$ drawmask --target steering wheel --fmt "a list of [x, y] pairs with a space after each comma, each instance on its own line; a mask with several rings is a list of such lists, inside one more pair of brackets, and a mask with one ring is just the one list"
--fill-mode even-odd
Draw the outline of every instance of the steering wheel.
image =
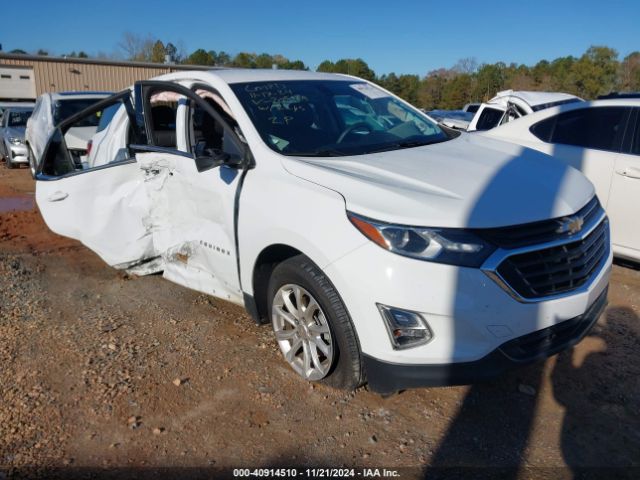
[[368, 123], [364, 122], [358, 122], [348, 127], [341, 133], [336, 142], [338, 145], [350, 134], [355, 131], [359, 129], [366, 129], [370, 134], [373, 130], [372, 127]]

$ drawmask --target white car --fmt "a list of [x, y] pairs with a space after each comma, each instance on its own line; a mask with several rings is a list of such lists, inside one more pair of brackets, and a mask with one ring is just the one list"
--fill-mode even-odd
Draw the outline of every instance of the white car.
[[638, 222], [638, 207], [640, 200], [640, 99], [624, 99], [574, 103], [544, 110], [486, 132], [482, 134], [509, 141], [546, 153], [583, 172], [594, 184], [598, 198], [606, 210], [611, 222], [611, 232], [614, 255], [635, 262], [640, 262], [640, 226]]
[[24, 141], [26, 123], [32, 111], [31, 107], [9, 107], [4, 110], [2, 118], [0, 120], [0, 159], [5, 159], [7, 168], [15, 168], [24, 163], [28, 163], [27, 150]]
[[77, 162], [77, 152], [66, 147], [65, 132], [74, 127], [72, 121], [64, 122], [53, 132], [37, 174], [36, 201], [48, 226], [56, 233], [80, 240], [113, 267], [144, 274], [162, 271], [165, 279], [244, 306], [258, 322], [270, 322], [285, 360], [302, 378], [352, 390], [366, 381], [375, 392], [391, 392], [410, 387], [471, 382], [561, 351], [581, 339], [597, 319], [605, 304], [612, 260], [606, 215], [595, 197], [592, 184], [579, 172], [535, 151], [484, 137], [444, 130], [417, 109], [373, 84], [352, 76], [298, 71], [223, 69], [206, 72], [180, 72], [141, 82], [83, 112], [113, 118], [93, 143], [89, 162]]
[[[55, 126], [62, 121], [87, 108], [96, 102], [109, 96], [110, 92], [61, 92], [57, 93], [43, 93], [37, 100], [31, 116], [27, 123], [26, 134], [26, 143], [31, 171], [34, 176], [47, 140]], [[85, 118], [84, 122], [76, 124], [73, 128], [66, 133], [67, 147], [79, 150], [86, 150], [88, 141], [95, 132], [99, 122], [99, 116]]]
[[567, 93], [555, 92], [521, 91], [506, 90], [497, 93], [495, 97], [479, 106], [466, 131], [488, 130], [529, 114], [556, 106], [584, 101], [583, 99]]

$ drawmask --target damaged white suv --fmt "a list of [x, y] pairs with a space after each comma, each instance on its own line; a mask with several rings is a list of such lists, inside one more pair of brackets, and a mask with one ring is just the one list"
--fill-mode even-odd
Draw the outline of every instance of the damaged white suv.
[[[534, 151], [495, 140], [441, 129], [417, 109], [367, 81], [349, 76], [307, 72], [223, 69], [206, 72], [181, 72], [141, 82], [62, 123], [52, 135], [37, 173], [37, 203], [48, 226], [59, 234], [78, 239], [114, 267], [143, 274], [161, 271], [168, 280], [245, 306], [258, 322], [270, 322], [285, 359], [302, 378], [352, 390], [366, 381], [375, 392], [390, 392], [409, 387], [465, 383], [495, 375], [508, 367], [542, 359], [578, 342], [595, 322], [605, 305], [611, 262], [608, 222], [589, 182], [579, 172]], [[86, 115], [99, 115], [102, 124], [85, 149], [67, 149], [64, 134]]]

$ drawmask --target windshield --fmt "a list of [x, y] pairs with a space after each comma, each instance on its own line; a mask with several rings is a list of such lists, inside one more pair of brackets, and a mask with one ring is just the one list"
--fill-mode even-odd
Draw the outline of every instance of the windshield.
[[[86, 99], [68, 99], [55, 101], [53, 113], [54, 124], [56, 125], [103, 99], [101, 98], [90, 98]], [[75, 127], [98, 127], [100, 116], [98, 112], [91, 115], [84, 117], [73, 126]]]
[[22, 110], [18, 111], [9, 111], [9, 116], [7, 122], [7, 126], [12, 127], [25, 127], [28, 119], [31, 116], [32, 110]]
[[332, 81], [307, 80], [301, 81], [259, 82], [233, 84], [231, 86], [263, 139], [273, 150], [286, 155], [315, 156], [331, 156], [358, 155], [380, 151], [414, 147], [443, 141], [449, 138], [446, 133], [426, 117], [380, 89], [367, 83], [355, 81]]

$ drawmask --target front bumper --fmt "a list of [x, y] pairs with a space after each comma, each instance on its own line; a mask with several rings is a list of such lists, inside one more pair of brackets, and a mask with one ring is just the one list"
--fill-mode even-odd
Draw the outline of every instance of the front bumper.
[[382, 361], [366, 354], [362, 357], [370, 390], [380, 393], [389, 393], [408, 388], [469, 384], [492, 378], [512, 368], [539, 361], [558, 353], [578, 343], [589, 331], [597, 321], [606, 306], [608, 289], [605, 289], [585, 313], [547, 328], [533, 332], [506, 342], [484, 357], [475, 361], [437, 365], [414, 365], [398, 364]]
[[[366, 244], [324, 268], [346, 305], [356, 330], [362, 353], [384, 362], [411, 365], [444, 365], [472, 362], [483, 358], [506, 342], [561, 323], [584, 314], [608, 286], [613, 256], [610, 251], [592, 278], [580, 289], [561, 296], [534, 302], [519, 302], [480, 269], [467, 268], [414, 260], [387, 252], [371, 242]], [[394, 349], [376, 303], [419, 313], [426, 320], [434, 336], [428, 344], [401, 350]]]

